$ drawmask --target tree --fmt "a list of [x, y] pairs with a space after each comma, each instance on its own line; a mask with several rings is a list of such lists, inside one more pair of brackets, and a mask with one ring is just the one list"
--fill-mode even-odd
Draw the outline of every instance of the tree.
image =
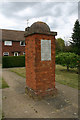
[[73, 53], [74, 52], [79, 55], [80, 55], [80, 25], [78, 20], [77, 19], [74, 25], [72, 36], [71, 44], [73, 49]]
[[70, 44], [69, 46], [65, 46], [65, 50], [63, 51], [68, 52], [72, 52], [72, 46]]
[[77, 67], [78, 66], [80, 57], [76, 54], [74, 53], [67, 52], [65, 53], [61, 53], [56, 56], [56, 63], [64, 66], [67, 66], [67, 71], [69, 71], [69, 68], [72, 67]]
[[63, 52], [64, 50], [65, 44], [63, 39], [61, 38], [57, 38], [56, 41], [56, 51], [59, 52]]

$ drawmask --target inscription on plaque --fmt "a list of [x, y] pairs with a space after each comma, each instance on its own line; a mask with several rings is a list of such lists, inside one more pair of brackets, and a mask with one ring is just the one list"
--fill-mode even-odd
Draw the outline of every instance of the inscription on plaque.
[[51, 40], [41, 40], [41, 61], [44, 61], [51, 60]]

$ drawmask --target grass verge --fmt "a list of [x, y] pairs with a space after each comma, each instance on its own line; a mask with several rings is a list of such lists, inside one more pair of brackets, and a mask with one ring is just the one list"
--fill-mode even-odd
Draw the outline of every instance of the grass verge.
[[9, 88], [9, 87], [6, 81], [2, 78], [0, 78], [0, 89], [3, 88], [1, 89], [5, 88]]
[[10, 71], [15, 73], [19, 75], [20, 76], [25, 78], [26, 76], [26, 72], [25, 68], [21, 67], [23, 68], [19, 67], [21, 68], [10, 68]]

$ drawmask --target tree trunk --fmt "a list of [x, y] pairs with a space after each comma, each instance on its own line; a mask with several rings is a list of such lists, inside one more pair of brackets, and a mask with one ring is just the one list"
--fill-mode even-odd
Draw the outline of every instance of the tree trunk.
[[69, 65], [67, 65], [67, 71], [69, 71]]

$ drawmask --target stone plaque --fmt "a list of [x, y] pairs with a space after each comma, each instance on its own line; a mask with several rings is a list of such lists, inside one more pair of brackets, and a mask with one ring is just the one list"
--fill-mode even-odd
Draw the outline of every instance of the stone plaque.
[[44, 61], [51, 60], [51, 40], [41, 40], [41, 61]]

